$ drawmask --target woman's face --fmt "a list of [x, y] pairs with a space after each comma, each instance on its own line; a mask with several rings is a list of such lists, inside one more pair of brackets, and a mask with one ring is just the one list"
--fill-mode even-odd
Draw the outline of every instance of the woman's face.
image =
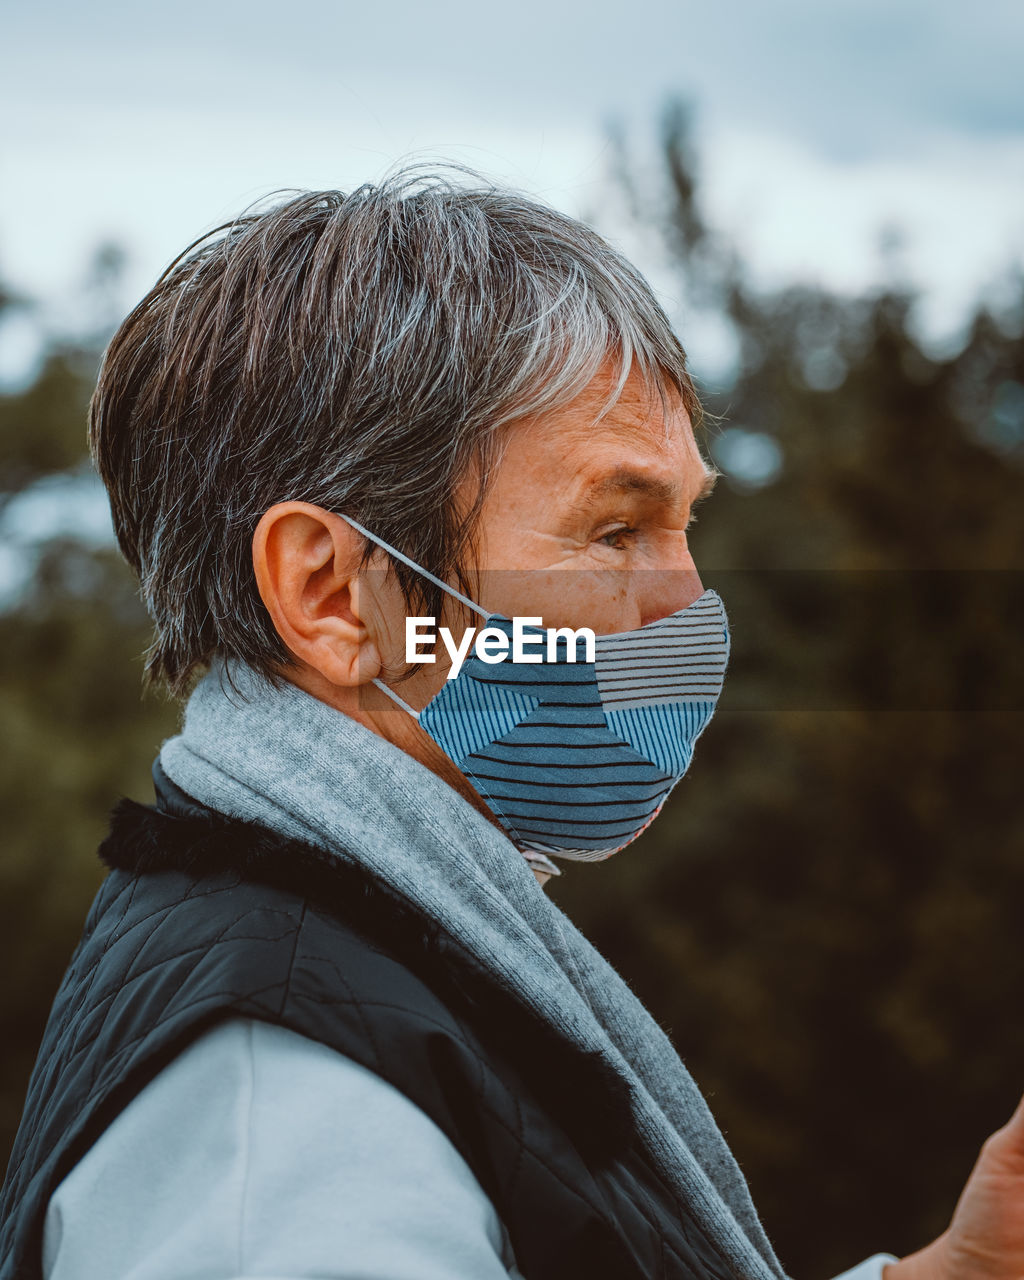
[[659, 397], [649, 397], [639, 376], [631, 376], [618, 402], [596, 423], [609, 388], [610, 371], [599, 376], [577, 400], [565, 407], [514, 426], [484, 503], [478, 531], [475, 562], [476, 598], [488, 611], [513, 616], [542, 615], [545, 626], [589, 627], [598, 634], [632, 630], [687, 606], [703, 591], [688, 545], [687, 532], [695, 504], [710, 491], [716, 477], [699, 454], [688, 415], [680, 404], [664, 411]]
[[[542, 627], [589, 627], [597, 635], [632, 630], [686, 607], [703, 591], [686, 535], [695, 504], [710, 491], [716, 477], [701, 456], [684, 406], [648, 394], [641, 378], [632, 374], [616, 404], [601, 417], [613, 376], [607, 368], [571, 404], [510, 426], [475, 529], [475, 555], [468, 569], [475, 601], [490, 613], [540, 619]], [[368, 568], [360, 567], [364, 539], [341, 517], [304, 503], [288, 502], [267, 511], [253, 540], [254, 564], [263, 599], [296, 664], [281, 674], [387, 739], [429, 767], [484, 812], [488, 812], [468, 781], [413, 718], [370, 682], [378, 677], [388, 684], [404, 671], [407, 608], [385, 551], [375, 553]], [[435, 662], [422, 664], [400, 683], [401, 697], [420, 710], [444, 684], [450, 666], [444, 646], [438, 646]], [[448, 625], [457, 641], [466, 626], [480, 626], [483, 619], [450, 600], [438, 625]], [[457, 500], [472, 503], [474, 478], [469, 478]]]

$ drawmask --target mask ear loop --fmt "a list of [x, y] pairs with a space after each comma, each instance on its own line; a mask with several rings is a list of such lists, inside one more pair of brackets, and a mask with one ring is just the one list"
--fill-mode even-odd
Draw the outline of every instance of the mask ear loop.
[[402, 553], [372, 533], [349, 516], [339, 512], [338, 514], [357, 530], [402, 562], [463, 603], [469, 608], [486, 619], [490, 617], [486, 610]]
[[[486, 620], [491, 616], [486, 611], [466, 596], [375, 535], [348, 515], [338, 512], [336, 514], [347, 521], [351, 526], [399, 560], [457, 599]], [[371, 682], [417, 720], [421, 714], [389, 687], [376, 677]]]
[[393, 690], [379, 679], [375, 677], [371, 682], [387, 695], [415, 719], [418, 721], [421, 713], [415, 709], [403, 699]]

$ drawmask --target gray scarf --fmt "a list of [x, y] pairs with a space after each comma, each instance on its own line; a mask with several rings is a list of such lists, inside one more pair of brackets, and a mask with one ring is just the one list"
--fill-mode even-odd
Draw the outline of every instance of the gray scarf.
[[340, 859], [358, 863], [438, 923], [536, 1014], [588, 1052], [599, 1051], [632, 1087], [636, 1125], [650, 1159], [703, 1224], [739, 1277], [761, 1280], [784, 1275], [759, 1222], [742, 1175], [696, 1085], [663, 1032], [622, 980], [540, 888], [526, 861], [505, 836], [436, 775], [384, 739], [288, 682], [278, 690], [248, 667], [232, 664], [228, 681], [223, 664], [217, 661], [188, 700], [182, 733], [164, 742], [159, 759], [168, 776], [185, 791], [213, 809], [334, 850]]

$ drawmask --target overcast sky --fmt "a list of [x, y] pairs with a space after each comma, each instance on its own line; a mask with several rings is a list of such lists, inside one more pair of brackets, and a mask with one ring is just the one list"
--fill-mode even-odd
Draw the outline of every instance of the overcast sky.
[[335, 0], [184, 0], [159, 6], [111, 0], [2, 0], [0, 276], [58, 302], [80, 276], [91, 247], [104, 238], [122, 241], [132, 255], [129, 292], [137, 295], [190, 239], [276, 187], [347, 186], [377, 176], [405, 155], [448, 155], [540, 195], [572, 213], [600, 214], [607, 159], [606, 122], [621, 119], [639, 147], [651, 145], [659, 103], [673, 93], [695, 103], [706, 202], [715, 223], [737, 237], [765, 279], [822, 279], [841, 288], [862, 288], [879, 274], [878, 228], [893, 220], [910, 234], [905, 270], [929, 292], [928, 322], [936, 332], [952, 326], [977, 288], [994, 285], [1011, 261], [1024, 258], [1024, 0], [631, 0], [625, 3], [524, 0], [500, 6], [454, 0], [351, 4]]

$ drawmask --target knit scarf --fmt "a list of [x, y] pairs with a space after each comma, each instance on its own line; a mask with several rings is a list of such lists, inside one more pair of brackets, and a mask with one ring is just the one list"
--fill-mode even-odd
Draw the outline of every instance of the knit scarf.
[[599, 1052], [631, 1087], [636, 1128], [649, 1160], [700, 1221], [738, 1278], [760, 1280], [784, 1276], [757, 1216], [744, 1179], [699, 1090], [668, 1039], [623, 980], [548, 897], [513, 844], [450, 786], [402, 750], [289, 682], [277, 688], [250, 667], [215, 661], [187, 702], [182, 732], [163, 743], [159, 760], [172, 781], [202, 803], [225, 814], [262, 825], [285, 836], [325, 846], [341, 860], [359, 864], [446, 931], [522, 1003], [586, 1052]]

